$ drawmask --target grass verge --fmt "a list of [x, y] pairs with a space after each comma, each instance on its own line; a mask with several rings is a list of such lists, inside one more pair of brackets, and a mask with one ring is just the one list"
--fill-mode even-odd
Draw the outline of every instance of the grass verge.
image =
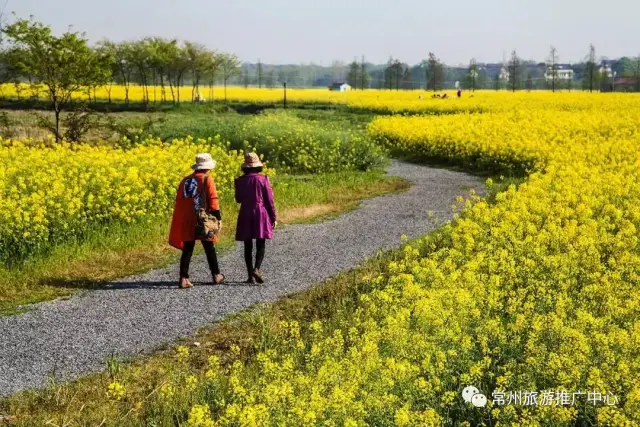
[[[258, 305], [232, 316], [212, 326], [201, 329], [195, 334], [180, 343], [189, 349], [188, 360], [176, 361], [176, 353], [173, 346], [165, 346], [154, 353], [126, 363], [114, 358], [106, 362], [108, 369], [104, 372], [85, 376], [69, 383], [57, 384], [53, 380], [46, 389], [39, 391], [26, 391], [0, 400], [0, 414], [10, 414], [12, 425], [39, 425], [43, 424], [72, 426], [81, 425], [108, 425], [129, 426], [148, 425], [148, 413], [145, 406], [174, 372], [177, 364], [187, 363], [190, 370], [206, 370], [209, 357], [216, 354], [224, 367], [239, 359], [246, 366], [245, 373], [259, 375], [258, 363], [255, 359], [256, 354], [277, 344], [278, 336], [287, 325], [281, 322], [297, 322], [302, 325], [318, 320], [322, 322], [325, 329], [339, 328], [352, 314], [358, 305], [361, 296], [372, 291], [376, 285], [364, 278], [386, 273], [389, 262], [402, 259], [402, 249], [376, 255], [359, 266], [309, 290], [289, 295], [272, 304]], [[117, 401], [107, 398], [106, 391], [114, 379], [127, 386], [127, 401]], [[446, 236], [439, 230], [426, 237], [428, 243], [422, 247], [437, 248]], [[151, 425], [163, 425], [171, 420], [155, 419]], [[311, 332], [306, 328], [300, 338], [304, 341]], [[182, 421], [175, 419], [176, 426]]]
[[[12, 269], [0, 266], [0, 315], [14, 314], [23, 309], [22, 305], [68, 296], [75, 290], [97, 286], [102, 282], [166, 265], [177, 260], [179, 253], [166, 244], [169, 216], [166, 221], [132, 224], [114, 224], [91, 232], [82, 239], [55, 247], [50, 252], [31, 257]], [[280, 175], [272, 179], [281, 224], [303, 222], [352, 209], [363, 199], [408, 188], [409, 183], [399, 178], [387, 176], [384, 171], [378, 169], [365, 172], [343, 172], [320, 175]], [[227, 197], [222, 200], [223, 232], [219, 247], [223, 250], [232, 245], [238, 207], [232, 198]]]

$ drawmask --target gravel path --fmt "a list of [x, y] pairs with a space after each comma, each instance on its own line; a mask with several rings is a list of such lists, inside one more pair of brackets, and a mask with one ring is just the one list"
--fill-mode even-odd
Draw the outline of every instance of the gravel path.
[[61, 379], [70, 379], [84, 373], [103, 369], [107, 358], [112, 354], [128, 357], [152, 350], [161, 344], [175, 340], [219, 319], [257, 303], [273, 301], [286, 294], [305, 289], [341, 271], [356, 266], [379, 249], [389, 249], [401, 245], [400, 236], [417, 237], [436, 227], [426, 213], [431, 210], [438, 219], [450, 218], [450, 206], [458, 195], [465, 194], [471, 186], [480, 191], [482, 186], [477, 178], [466, 174], [394, 161], [388, 169], [390, 174], [406, 178], [414, 183], [409, 191], [366, 200], [358, 209], [322, 223], [294, 225], [279, 228], [273, 241], [268, 242], [263, 270], [268, 282], [262, 287], [239, 285], [245, 278], [242, 249], [239, 245], [220, 259], [220, 265], [227, 278], [226, 286], [198, 286], [199, 282], [209, 281], [210, 277], [204, 256], [193, 257], [190, 275], [196, 286], [189, 290], [179, 290], [176, 286], [178, 269], [176, 265], [120, 280], [103, 289], [81, 292], [69, 299], [38, 304], [30, 311], [20, 315], [0, 318], [0, 395], [5, 395], [28, 388], [43, 386], [53, 371]]

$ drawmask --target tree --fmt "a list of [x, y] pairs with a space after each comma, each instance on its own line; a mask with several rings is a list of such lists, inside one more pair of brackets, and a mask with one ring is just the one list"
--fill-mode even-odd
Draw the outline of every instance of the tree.
[[497, 73], [494, 77], [494, 88], [497, 92], [498, 91], [501, 89], [501, 82], [500, 73]]
[[272, 69], [268, 71], [266, 75], [266, 86], [269, 88], [274, 88], [275, 86], [275, 71]]
[[401, 68], [404, 68], [403, 77], [402, 88], [405, 90], [409, 90], [413, 89], [413, 84], [410, 69], [408, 66], [405, 65]]
[[172, 97], [173, 103], [180, 103], [180, 88], [185, 74], [190, 66], [189, 56], [188, 55], [187, 50], [181, 47], [176, 39], [173, 39], [167, 44], [164, 58], [167, 76]]
[[531, 91], [533, 87], [533, 80], [531, 72], [529, 72], [527, 76], [526, 83], [526, 89], [529, 91]]
[[596, 51], [594, 45], [590, 44], [589, 48], [589, 52], [586, 58], [586, 79], [588, 83], [589, 92], [593, 92], [596, 82], [597, 78], [597, 74]]
[[389, 89], [390, 90], [392, 89], [393, 77], [394, 71], [395, 73], [394, 65], [394, 61], [392, 57], [391, 56], [387, 62], [384, 72], [384, 87]]
[[149, 84], [149, 74], [151, 62], [151, 58], [149, 42], [148, 40], [141, 40], [130, 43], [129, 56], [128, 60], [133, 64], [139, 82], [143, 90], [143, 102], [148, 103], [149, 101], [149, 94], [148, 90]]
[[[93, 89], [93, 101], [97, 103], [97, 95], [96, 97], [97, 88], [107, 86], [108, 97], [108, 101], [111, 102], [111, 87], [113, 80], [113, 66], [115, 59], [112, 52], [104, 49], [99, 46], [93, 49], [95, 58], [103, 61], [103, 66], [97, 66], [92, 69], [92, 74], [90, 77], [90, 90]], [[89, 91], [89, 101], [91, 101], [91, 91]]]
[[243, 78], [243, 84], [245, 88], [249, 88], [248, 87], [250, 83], [250, 77], [249, 70], [247, 66], [246, 66], [242, 68]]
[[195, 102], [199, 94], [199, 86], [201, 81], [209, 67], [212, 60], [211, 52], [202, 44], [190, 42], [185, 42], [185, 49], [188, 62], [188, 67], [191, 72], [192, 86], [192, 102]]
[[261, 62], [259, 58], [257, 66], [258, 85], [259, 88], [262, 88], [263, 74], [263, 67]]
[[354, 88], [357, 88], [359, 80], [359, 69], [360, 67], [354, 58], [354, 61], [350, 64], [349, 71], [347, 75], [347, 83]]
[[111, 89], [114, 82], [122, 84], [125, 88], [125, 101], [128, 101], [128, 89], [129, 91], [128, 83], [125, 85], [124, 79], [121, 78], [122, 73], [120, 68], [122, 64], [122, 58], [119, 56], [118, 47], [115, 43], [107, 40], [103, 40], [97, 44], [96, 50], [98, 51], [98, 54], [103, 54], [109, 57], [110, 61], [109, 79], [107, 88], [108, 102], [112, 103], [111, 93]]
[[393, 63], [392, 67], [393, 69], [393, 74], [395, 78], [395, 85], [396, 91], [398, 91], [400, 87], [400, 82], [402, 78], [403, 80], [404, 74], [404, 66], [397, 58]]
[[[104, 40], [99, 42], [98, 43], [98, 49], [105, 55], [111, 58], [111, 78], [114, 82], [123, 86], [125, 91], [125, 102], [129, 104], [129, 96], [130, 86], [134, 69], [134, 65], [130, 60], [130, 49], [131, 47], [129, 42], [115, 43], [108, 40]], [[108, 91], [109, 95], [109, 102], [111, 102], [110, 91]]]
[[167, 102], [166, 87], [165, 82], [168, 82], [168, 78], [169, 68], [174, 58], [177, 41], [174, 39], [170, 40], [156, 37], [150, 40], [149, 42], [151, 54], [150, 61], [153, 71], [153, 75], [159, 77], [161, 94], [161, 102]]
[[34, 77], [29, 85], [43, 85], [46, 89], [54, 112], [55, 122], [50, 124], [50, 128], [59, 142], [62, 138], [60, 131], [60, 114], [70, 101], [73, 93], [87, 88], [96, 83], [96, 77], [99, 71], [110, 69], [109, 57], [100, 54], [89, 47], [87, 39], [80, 33], [68, 31], [58, 37], [54, 36], [50, 28], [41, 23], [30, 20], [20, 19], [3, 30], [10, 44], [10, 50], [16, 55], [11, 55], [12, 67], [22, 75]]
[[516, 50], [513, 50], [508, 64], [509, 80], [509, 87], [514, 93], [519, 87], [519, 82], [521, 63], [520, 59], [517, 54]]
[[549, 55], [547, 62], [548, 70], [550, 72], [551, 80], [552, 92], [555, 92], [557, 85], [558, 76], [557, 69], [557, 64], [558, 60], [557, 49], [551, 45]]
[[434, 92], [440, 89], [444, 86], [444, 67], [434, 53], [430, 52], [428, 58], [428, 85]]
[[478, 70], [478, 66], [475, 58], [471, 58], [470, 62], [467, 75], [468, 87], [469, 88], [474, 92], [475, 92], [476, 85], [477, 83], [477, 79], [479, 75]]
[[240, 72], [240, 62], [236, 55], [230, 54], [223, 54], [221, 58], [220, 67], [222, 74], [224, 85], [225, 98], [225, 102], [227, 102], [227, 85], [230, 78], [239, 74]]
[[364, 90], [369, 84], [369, 76], [367, 72], [366, 67], [364, 55], [363, 54], [361, 61], [360, 71], [360, 75], [361, 89]]
[[214, 95], [213, 87], [218, 77], [219, 73], [222, 63], [223, 59], [223, 55], [218, 54], [214, 52], [210, 52], [210, 59], [208, 62], [207, 67], [204, 73], [205, 77], [208, 79], [209, 85], [209, 97], [210, 101], [213, 101]]

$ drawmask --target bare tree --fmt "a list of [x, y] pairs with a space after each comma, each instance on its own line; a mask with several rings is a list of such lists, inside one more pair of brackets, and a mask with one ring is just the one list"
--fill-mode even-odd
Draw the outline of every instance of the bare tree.
[[236, 75], [240, 74], [240, 62], [236, 55], [230, 54], [225, 54], [221, 57], [220, 68], [222, 74], [224, 86], [225, 98], [225, 102], [227, 102], [227, 86], [229, 79]]
[[428, 59], [428, 73], [429, 79], [428, 84], [435, 93], [439, 87], [441, 88], [444, 83], [444, 67], [443, 65], [433, 52], [430, 52]]
[[594, 88], [597, 77], [596, 51], [594, 45], [590, 44], [589, 48], [589, 52], [586, 58], [586, 75], [588, 82], [589, 91], [592, 92]]
[[521, 61], [517, 54], [516, 50], [513, 50], [511, 56], [508, 66], [509, 76], [509, 85], [513, 92], [515, 92], [519, 85], [519, 81], [518, 79], [520, 75]]
[[556, 88], [557, 82], [557, 64], [558, 60], [557, 49], [553, 46], [551, 46], [547, 64], [549, 69], [551, 73], [551, 78], [552, 90], [554, 93]]
[[361, 89], [364, 90], [365, 86], [369, 86], [369, 76], [366, 69], [365, 56], [364, 58], [364, 54], [361, 59], [360, 73]]
[[475, 58], [472, 58], [470, 61], [467, 78], [469, 83], [468, 87], [469, 86], [474, 93], [475, 91], [477, 78], [478, 76], [478, 66]]

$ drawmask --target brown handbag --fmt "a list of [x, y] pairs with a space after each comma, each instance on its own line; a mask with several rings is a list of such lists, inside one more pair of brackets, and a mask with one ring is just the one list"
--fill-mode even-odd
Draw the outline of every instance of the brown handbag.
[[204, 206], [199, 209], [197, 213], [196, 237], [200, 239], [210, 239], [219, 234], [221, 228], [220, 225], [220, 221], [213, 215], [208, 212], [209, 208], [208, 203], [208, 181], [209, 177], [208, 175], [204, 177], [202, 195]]

